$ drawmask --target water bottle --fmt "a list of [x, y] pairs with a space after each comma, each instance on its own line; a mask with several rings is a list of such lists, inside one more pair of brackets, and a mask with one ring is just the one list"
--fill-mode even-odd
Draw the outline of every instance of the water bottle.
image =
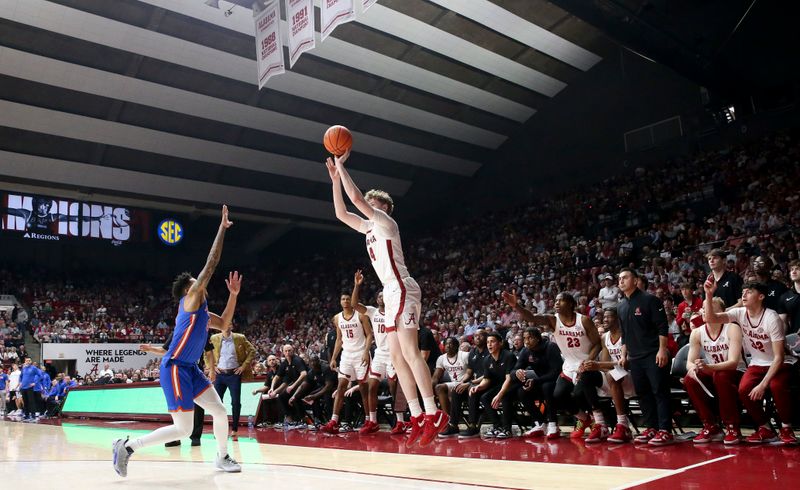
[[251, 432], [253, 430], [254, 426], [254, 419], [252, 415], [250, 416], [248, 416], [248, 428]]

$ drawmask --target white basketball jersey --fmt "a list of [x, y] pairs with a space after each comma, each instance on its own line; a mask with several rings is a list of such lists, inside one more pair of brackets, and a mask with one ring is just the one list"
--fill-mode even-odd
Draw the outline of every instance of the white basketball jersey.
[[346, 319], [343, 312], [338, 314], [338, 326], [341, 332], [342, 344], [342, 349], [344, 353], [363, 352], [366, 346], [366, 339], [361, 321], [357, 312], [353, 312], [351, 319]]
[[590, 343], [582, 323], [582, 319], [583, 315], [577, 313], [574, 325], [565, 325], [561, 320], [559, 315], [556, 315], [556, 325], [554, 335], [556, 342], [560, 349], [564, 361], [562, 369], [565, 373], [572, 374], [576, 372], [583, 361], [588, 359], [588, 354], [590, 350]]
[[[700, 337], [704, 360], [708, 364], [716, 364], [724, 362], [728, 360], [729, 352], [730, 349], [728, 332], [730, 328], [738, 328], [731, 324], [724, 324], [716, 338], [712, 337], [706, 324], [701, 327]], [[740, 360], [737, 369], [743, 371], [747, 368], [741, 355]]]
[[376, 349], [384, 353], [389, 353], [388, 338], [385, 328], [385, 316], [377, 307], [367, 306], [366, 316], [370, 319], [373, 331]]
[[[390, 217], [381, 211], [376, 211], [376, 218], [388, 226], [379, 226], [375, 221], [367, 220], [362, 230], [366, 235], [366, 246], [369, 257], [376, 273], [384, 286], [393, 281], [400, 281], [409, 276], [405, 263], [399, 232], [396, 222]], [[381, 213], [379, 218], [377, 213]]]
[[437, 360], [437, 368], [441, 368], [449, 374], [451, 381], [458, 382], [462, 381], [465, 372], [468, 366], [469, 352], [459, 351], [452, 361], [446, 354], [441, 356]]
[[622, 349], [621, 334], [615, 344], [611, 338], [611, 332], [606, 332], [603, 337], [605, 346], [610, 356], [611, 361], [617, 362], [621, 359]]

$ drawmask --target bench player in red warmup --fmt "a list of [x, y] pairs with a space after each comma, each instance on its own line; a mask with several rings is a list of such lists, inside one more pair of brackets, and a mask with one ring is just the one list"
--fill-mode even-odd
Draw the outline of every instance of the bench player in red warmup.
[[[334, 159], [328, 158], [326, 163], [333, 186], [333, 200], [337, 218], [355, 230], [366, 235], [366, 245], [370, 260], [383, 286], [383, 298], [385, 305], [385, 322], [391, 356], [401, 388], [407, 397], [412, 417], [411, 430], [405, 445], [410, 448], [418, 439], [421, 446], [429, 444], [438, 434], [448, 427], [449, 415], [436, 407], [430, 372], [418, 346], [418, 331], [421, 308], [421, 290], [405, 266], [398, 225], [392, 217], [393, 201], [387, 193], [379, 190], [371, 190], [364, 196], [354, 183], [344, 166], [350, 151]], [[342, 186], [350, 200], [367, 219], [347, 211], [342, 192]], [[417, 398], [417, 387], [422, 396], [424, 405], [424, 414]]]

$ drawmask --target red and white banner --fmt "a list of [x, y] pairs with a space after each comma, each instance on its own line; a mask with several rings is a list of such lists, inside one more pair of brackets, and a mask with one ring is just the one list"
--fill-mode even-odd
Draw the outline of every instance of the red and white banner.
[[354, 5], [353, 0], [321, 0], [321, 40], [325, 40], [333, 31], [338, 25], [355, 19]]
[[314, 10], [313, 0], [284, 0], [288, 27], [288, 43], [290, 68], [298, 60], [301, 54], [315, 47]]
[[360, 2], [361, 6], [361, 13], [363, 13], [367, 11], [370, 7], [376, 3], [377, 3], [377, 0], [357, 0]]
[[283, 45], [281, 40], [280, 25], [280, 3], [276, 0], [267, 5], [261, 12], [254, 12], [256, 48], [258, 64], [258, 85], [260, 90], [272, 76], [284, 73], [285, 69], [283, 57]]

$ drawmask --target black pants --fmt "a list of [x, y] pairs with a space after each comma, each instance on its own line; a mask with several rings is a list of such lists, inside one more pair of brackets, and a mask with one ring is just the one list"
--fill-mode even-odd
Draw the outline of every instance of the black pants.
[[[491, 402], [503, 385], [499, 384], [491, 387], [487, 390], [469, 396], [468, 402], [469, 408], [469, 419], [468, 421], [470, 426], [476, 426], [479, 421], [481, 413], [480, 405], [483, 404], [483, 410], [488, 412], [494, 424], [497, 422], [497, 412], [491, 408]], [[508, 426], [510, 429], [510, 418], [512, 414], [511, 410], [507, 410], [504, 405], [504, 424], [507, 416]], [[509, 392], [504, 398], [504, 403], [508, 398]], [[513, 400], [512, 396], [509, 400]]]
[[670, 364], [669, 359], [663, 368], [658, 367], [655, 360], [656, 354], [654, 353], [646, 357], [629, 361], [632, 380], [642, 409], [645, 427], [671, 431], [670, 399]]
[[503, 385], [499, 385], [484, 392], [481, 397], [481, 401], [487, 414], [488, 414], [495, 428], [500, 428], [511, 431], [512, 419], [515, 409], [514, 403], [516, 400], [516, 391], [512, 390], [508, 390], [503, 397], [501, 402], [502, 414], [502, 422], [498, 416], [498, 411], [491, 406], [492, 401], [500, 391]]
[[[543, 382], [533, 381], [532, 388], [526, 391], [523, 385], [519, 385], [516, 389], [516, 395], [526, 409], [531, 415], [534, 421], [542, 423], [546, 417], [546, 422], [557, 422], [557, 408], [554, 395], [556, 381], [551, 381]], [[537, 400], [545, 402], [546, 411], [544, 415], [536, 408], [535, 403]]]
[[38, 409], [39, 405], [36, 399], [38, 396], [40, 399], [40, 394], [32, 388], [28, 388], [26, 389], [22, 389], [21, 391], [23, 399], [23, 413], [25, 418], [29, 418], [34, 416], [34, 414]]
[[232, 415], [233, 419], [232, 428], [232, 432], [238, 431], [241, 408], [241, 375], [218, 373], [214, 383], [214, 387], [223, 402], [226, 389], [230, 389], [232, 404]]
[[[291, 417], [293, 421], [300, 422], [304, 420], [305, 416], [305, 409], [306, 405], [301, 399], [307, 394], [309, 385], [308, 383], [300, 383], [302, 384], [295, 389], [297, 390], [287, 394], [287, 391], [283, 391], [278, 397], [283, 409], [285, 416]], [[294, 400], [290, 406], [289, 401], [294, 395]]]
[[580, 373], [577, 382], [573, 384], [570, 380], [560, 375], [557, 379], [554, 391], [554, 398], [558, 409], [561, 409], [573, 414], [581, 410], [588, 411], [598, 408], [599, 404], [596, 388], [602, 386], [602, 374], [597, 371]]
[[449, 396], [450, 404], [450, 424], [457, 427], [462, 417], [462, 410], [463, 404], [469, 399], [469, 386], [462, 393], [458, 393], [454, 390], [450, 392]]

